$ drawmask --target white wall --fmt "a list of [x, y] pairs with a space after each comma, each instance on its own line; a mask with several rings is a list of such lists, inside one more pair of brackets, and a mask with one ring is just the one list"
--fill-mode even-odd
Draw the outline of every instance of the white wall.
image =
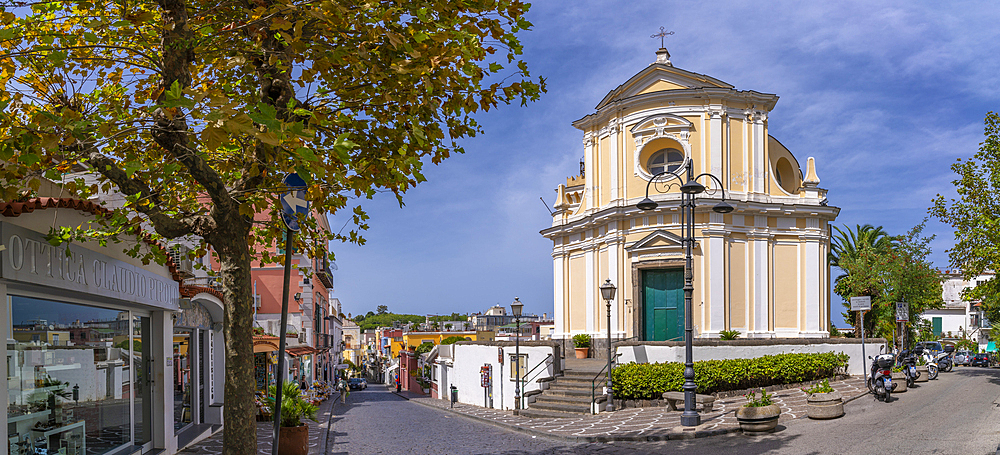
[[[759, 357], [784, 353], [805, 353], [842, 352], [850, 356], [847, 373], [851, 375], [863, 375], [866, 364], [862, 364], [862, 345], [858, 343], [843, 344], [833, 343], [812, 343], [806, 344], [731, 345], [727, 346], [693, 346], [693, 360], [716, 360]], [[619, 346], [616, 352], [620, 355], [619, 364], [632, 363], [645, 363], [684, 362], [685, 352], [683, 344], [677, 346], [649, 345]], [[878, 353], [880, 347], [885, 348], [885, 341], [879, 338], [879, 342], [865, 342], [865, 356], [871, 356]]]
[[[438, 383], [442, 398], [448, 399], [448, 386], [455, 385], [458, 389], [459, 402], [484, 407], [484, 391], [480, 381], [480, 368], [486, 364], [492, 365], [493, 371], [492, 391], [493, 395], [493, 408], [507, 410], [514, 409], [514, 398], [515, 380], [511, 378], [511, 358], [515, 352], [515, 346], [494, 342], [489, 345], [469, 344], [453, 344], [452, 366], [445, 372], [448, 384]], [[540, 389], [537, 379], [552, 377], [556, 371], [555, 362], [558, 348], [551, 346], [522, 346], [519, 351], [523, 355], [527, 354], [527, 370], [529, 371], [541, 362], [545, 363], [529, 375], [522, 393]], [[498, 349], [502, 350], [505, 361], [502, 368], [498, 360]], [[444, 365], [440, 361], [439, 371], [443, 370]]]

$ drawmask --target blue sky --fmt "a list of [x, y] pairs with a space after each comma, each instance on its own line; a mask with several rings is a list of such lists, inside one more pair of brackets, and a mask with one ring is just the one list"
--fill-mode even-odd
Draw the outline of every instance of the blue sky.
[[[464, 142], [467, 153], [425, 168], [428, 181], [407, 193], [401, 210], [390, 193], [358, 202], [371, 214], [366, 246], [336, 244], [336, 292], [345, 313], [364, 313], [384, 304], [393, 312], [424, 314], [484, 311], [493, 304], [507, 305], [518, 295], [528, 313], [553, 313], [551, 244], [537, 233], [552, 221], [539, 196], [552, 205], [555, 187], [568, 176], [575, 175], [583, 152], [582, 134], [569, 123], [592, 112], [602, 96], [654, 61], [659, 39], [649, 39], [662, 25], [676, 34], [665, 39], [674, 66], [720, 79], [740, 89], [778, 94], [781, 98], [769, 117], [770, 133], [792, 151], [804, 166], [807, 157], [816, 157], [820, 186], [829, 190], [831, 204], [843, 208], [836, 225], [874, 224], [900, 235], [923, 219], [935, 194], [953, 195], [951, 162], [974, 155], [982, 138], [984, 115], [1000, 109], [999, 6], [992, 2], [877, 2], [863, 1], [817, 2], [546, 1], [534, 3], [528, 16], [535, 28], [520, 35], [531, 72], [548, 78], [548, 94], [527, 107], [507, 106], [478, 117], [486, 134]], [[946, 251], [954, 239], [947, 225], [931, 220], [926, 233], [937, 234], [932, 260], [939, 268], [948, 268]], [[348, 215], [336, 215], [330, 221], [336, 230], [345, 223]], [[840, 311], [839, 298], [834, 296], [834, 312]]]

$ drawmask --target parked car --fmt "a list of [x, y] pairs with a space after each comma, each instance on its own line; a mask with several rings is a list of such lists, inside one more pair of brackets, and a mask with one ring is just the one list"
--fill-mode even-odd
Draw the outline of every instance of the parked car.
[[367, 382], [365, 378], [359, 378], [355, 377], [348, 380], [350, 389], [353, 390], [362, 390], [367, 388]]
[[990, 363], [989, 356], [985, 353], [978, 353], [980, 354], [975, 354], [971, 361], [971, 366], [976, 366], [989, 367]]
[[943, 347], [939, 341], [926, 341], [924, 342], [918, 342], [915, 347], [914, 350], [919, 352], [924, 351], [928, 351], [932, 354], [943, 352]]
[[966, 350], [956, 351], [954, 358], [955, 365], [968, 365], [971, 361], [973, 355], [971, 351]]

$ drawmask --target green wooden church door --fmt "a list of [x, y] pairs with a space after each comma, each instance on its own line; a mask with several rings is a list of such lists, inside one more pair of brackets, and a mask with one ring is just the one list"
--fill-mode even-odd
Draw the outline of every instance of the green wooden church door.
[[664, 341], [683, 340], [684, 295], [683, 290], [683, 269], [672, 269], [668, 270], [647, 270], [642, 272], [642, 276], [644, 304], [644, 339], [648, 341]]

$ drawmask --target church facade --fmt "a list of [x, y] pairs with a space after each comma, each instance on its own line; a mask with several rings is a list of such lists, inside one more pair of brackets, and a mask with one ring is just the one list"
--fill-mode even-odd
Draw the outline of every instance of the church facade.
[[[659, 49], [655, 62], [606, 95], [592, 113], [572, 123], [583, 133], [584, 154], [580, 174], [557, 186], [552, 226], [540, 232], [553, 243], [555, 338], [569, 338], [582, 332], [604, 339], [607, 335], [608, 310], [599, 288], [608, 278], [618, 289], [610, 310], [612, 337], [651, 341], [683, 339], [683, 292], [685, 255], [681, 239], [681, 179], [663, 175], [649, 186], [649, 196], [659, 207], [645, 212], [636, 208], [653, 176], [665, 170], [682, 174], [689, 162], [695, 174], [711, 173], [724, 188], [707, 175], [697, 180], [708, 189], [695, 197], [693, 260], [693, 322], [695, 338], [718, 337], [723, 330], [738, 330], [743, 338], [828, 337], [830, 324], [830, 273], [827, 259], [830, 242], [830, 225], [840, 210], [827, 204], [826, 191], [820, 188], [813, 157], [807, 160], [804, 174], [797, 157], [768, 133], [768, 116], [778, 100], [776, 95], [737, 89], [721, 80], [673, 67], [666, 49]], [[711, 210], [724, 197], [736, 209], [726, 215]]]

